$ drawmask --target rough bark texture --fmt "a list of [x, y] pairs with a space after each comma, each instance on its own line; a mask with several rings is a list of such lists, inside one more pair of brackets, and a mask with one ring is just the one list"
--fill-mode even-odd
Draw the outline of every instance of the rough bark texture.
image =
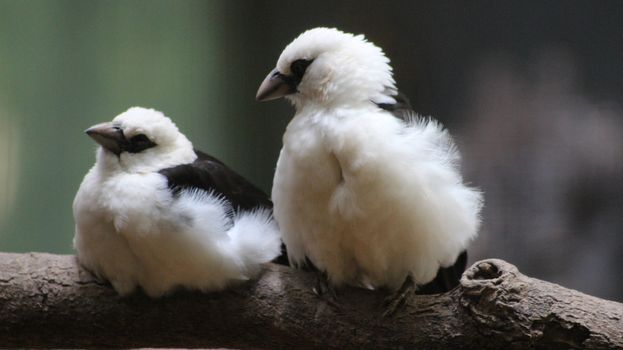
[[119, 298], [111, 287], [99, 281], [78, 266], [74, 256], [43, 254], [16, 254], [0, 253], [0, 347], [211, 347], [285, 349], [335, 348], [476, 349], [602, 349], [623, 348], [623, 304], [596, 298], [520, 274], [514, 266], [500, 260], [477, 261], [464, 275], [459, 287], [446, 294], [413, 296], [393, 317], [382, 318], [382, 303], [387, 294], [359, 289], [346, 289], [338, 291], [338, 307], [316, 296], [310, 288], [316, 282], [313, 274], [276, 265], [267, 265], [259, 279], [225, 292], [208, 294], [181, 292], [159, 300], [153, 300], [141, 295]]

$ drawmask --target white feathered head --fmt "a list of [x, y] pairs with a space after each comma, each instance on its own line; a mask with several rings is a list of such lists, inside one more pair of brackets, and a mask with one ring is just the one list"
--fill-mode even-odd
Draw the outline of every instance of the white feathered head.
[[310, 103], [328, 106], [346, 104], [368, 103], [372, 101], [379, 103], [389, 103], [394, 102], [390, 96], [396, 91], [390, 62], [381, 49], [365, 39], [363, 35], [355, 35], [343, 32], [333, 28], [324, 28], [320, 27], [304, 32], [286, 47], [279, 58], [276, 68], [268, 75], [260, 87], [256, 97], [260, 101], [270, 100], [284, 96], [292, 101], [298, 108]]
[[192, 144], [178, 129], [172, 121], [162, 113], [156, 110], [137, 107], [133, 107], [114, 118], [112, 122], [101, 123], [86, 130], [87, 134], [95, 140], [100, 146], [97, 159], [98, 164], [110, 170], [119, 170], [129, 172], [145, 172], [156, 171], [169, 167], [190, 162], [196, 158]]

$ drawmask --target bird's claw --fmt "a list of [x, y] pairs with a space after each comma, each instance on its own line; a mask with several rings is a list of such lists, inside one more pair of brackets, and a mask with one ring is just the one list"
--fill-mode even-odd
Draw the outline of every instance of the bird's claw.
[[312, 289], [313, 293], [317, 295], [321, 299], [325, 301], [328, 304], [337, 309], [341, 309], [337, 301], [338, 300], [337, 295], [334, 288], [330, 285], [325, 274], [320, 272], [318, 275], [316, 286]]
[[382, 315], [384, 318], [393, 316], [406, 302], [411, 295], [415, 293], [415, 284], [412, 278], [409, 275], [403, 284], [400, 289], [388, 297], [384, 300], [383, 305], [384, 311]]

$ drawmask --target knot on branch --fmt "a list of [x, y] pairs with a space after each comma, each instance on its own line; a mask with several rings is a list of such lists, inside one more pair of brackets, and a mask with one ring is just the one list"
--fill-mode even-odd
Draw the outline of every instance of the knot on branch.
[[513, 265], [505, 261], [497, 259], [487, 259], [477, 262], [466, 271], [463, 278], [469, 280], [480, 280], [495, 279], [503, 277], [503, 275], [511, 274], [516, 275], [518, 272], [517, 268]]
[[520, 301], [520, 294], [523, 289], [522, 284], [518, 279], [520, 274], [515, 266], [504, 261], [496, 259], [488, 259], [476, 263], [465, 272], [461, 279], [461, 286], [462, 292], [460, 300], [461, 305], [467, 310], [469, 315], [475, 320], [478, 328], [487, 336], [503, 334], [512, 334], [518, 331], [516, 328], [517, 324], [513, 319], [514, 311]]
[[492, 279], [499, 278], [501, 274], [499, 268], [493, 263], [485, 261], [475, 265], [474, 271], [472, 276], [469, 276], [473, 279], [479, 280]]
[[520, 274], [515, 266], [502, 260], [494, 259], [488, 259], [477, 262], [464, 273], [460, 282], [465, 294], [473, 296], [478, 296], [492, 289], [498, 289], [495, 287], [505, 282], [511, 283]]

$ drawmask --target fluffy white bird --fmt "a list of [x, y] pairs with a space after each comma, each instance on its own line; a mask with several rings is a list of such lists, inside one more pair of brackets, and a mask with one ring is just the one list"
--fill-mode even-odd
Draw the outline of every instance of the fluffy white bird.
[[208, 291], [220, 290], [236, 282], [249, 279], [259, 270], [259, 264], [270, 261], [280, 254], [280, 240], [278, 230], [271, 216], [271, 202], [265, 194], [216, 159], [193, 149], [191, 142], [183, 135], [169, 118], [156, 110], [134, 107], [116, 117], [111, 123], [102, 123], [87, 129], [86, 133], [99, 144], [95, 164], [85, 177], [76, 195], [73, 206], [75, 225], [74, 244], [80, 264], [98, 276], [109, 280], [120, 295], [132, 293], [139, 285], [149, 296], [158, 297], [178, 287]]
[[354, 36], [335, 29], [316, 28], [303, 33], [285, 48], [278, 60], [276, 68], [268, 75], [258, 90], [257, 99], [262, 102], [284, 96], [294, 104], [297, 111], [286, 129], [273, 183], [274, 216], [278, 223], [291, 263], [301, 265], [308, 259], [321, 271], [325, 272], [332, 286], [351, 285], [373, 288], [383, 287], [397, 290], [407, 278], [421, 287], [436, 279], [438, 291], [453, 287], [464, 269], [466, 257], [464, 251], [479, 229], [482, 197], [480, 192], [465, 185], [459, 170], [459, 154], [448, 132], [435, 119], [418, 117], [411, 111], [405, 98], [397, 91], [388, 59], [380, 48], [369, 42], [361, 35]]

